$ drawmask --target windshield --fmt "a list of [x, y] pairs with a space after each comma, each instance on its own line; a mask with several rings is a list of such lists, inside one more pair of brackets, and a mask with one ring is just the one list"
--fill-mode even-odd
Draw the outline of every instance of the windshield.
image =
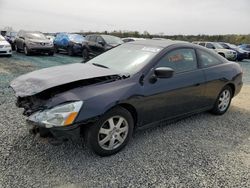
[[5, 38], [4, 37], [0, 35], [0, 41], [5, 41]]
[[216, 49], [223, 49], [224, 47], [218, 43], [213, 43], [213, 45], [214, 45]]
[[10, 36], [15, 37], [17, 34], [17, 32], [10, 32]]
[[47, 39], [44, 34], [40, 33], [27, 33], [26, 36], [27, 38], [32, 39]]
[[245, 45], [245, 48], [250, 48], [250, 45]]
[[120, 44], [125, 43], [118, 37], [106, 35], [102, 35], [103, 38], [107, 44]]
[[86, 39], [81, 35], [77, 34], [70, 34], [69, 37], [70, 40], [74, 42], [81, 43]]
[[233, 44], [228, 44], [230, 48], [235, 49], [237, 48], [237, 46]]
[[147, 64], [158, 52], [162, 50], [162, 48], [154, 47], [147, 47], [142, 45], [138, 45], [130, 44], [126, 43], [128, 44], [124, 44], [106, 52], [87, 62], [96, 65], [113, 69], [119, 72], [129, 73], [131, 75], [136, 73], [137, 72]]

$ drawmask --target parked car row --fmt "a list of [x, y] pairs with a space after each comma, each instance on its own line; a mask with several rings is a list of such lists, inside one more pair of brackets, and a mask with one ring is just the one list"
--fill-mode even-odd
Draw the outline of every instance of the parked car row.
[[229, 60], [233, 60], [242, 61], [243, 59], [247, 59], [250, 58], [250, 47], [249, 50], [246, 50], [242, 49], [239, 45], [238, 47], [235, 45], [223, 42], [213, 42], [199, 41], [195, 41], [194, 44], [197, 44], [203, 46], [207, 48], [215, 51], [220, 55], [224, 57]]
[[[22, 30], [18, 32], [6, 32], [5, 38], [11, 46], [12, 50], [16, 50], [18, 52], [23, 52], [27, 55], [31, 55], [33, 53], [48, 53], [48, 55], [53, 55], [55, 51], [55, 53], [59, 53], [64, 52], [71, 56], [76, 55], [82, 55], [83, 59], [85, 62], [94, 57], [99, 55], [104, 52], [109, 50], [123, 43], [145, 40], [144, 38], [137, 38], [133, 37], [121, 38], [114, 36], [109, 35], [93, 34], [85, 36], [79, 34], [69, 33], [57, 33], [54, 37], [53, 34], [45, 35], [40, 32], [28, 31], [24, 31]], [[221, 42], [216, 42], [196, 41], [191, 43], [200, 45], [212, 50], [229, 60], [237, 61], [241, 61], [244, 59], [250, 59], [250, 44], [242, 44], [238, 46], [229, 43]], [[169, 39], [157, 38], [152, 38], [152, 40], [167, 40]]]

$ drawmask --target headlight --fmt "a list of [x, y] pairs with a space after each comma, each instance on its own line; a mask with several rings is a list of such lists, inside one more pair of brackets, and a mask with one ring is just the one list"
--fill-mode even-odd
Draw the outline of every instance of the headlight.
[[48, 46], [53, 46], [53, 45], [52, 41], [51, 43], [48, 43]]
[[83, 104], [83, 101], [76, 101], [78, 102], [74, 102], [61, 105], [54, 107], [54, 108], [42, 111], [36, 113], [31, 115], [29, 118], [30, 121], [38, 123], [45, 125], [46, 128], [57, 127], [67, 126], [72, 124], [76, 118]]
[[28, 45], [36, 45], [36, 43], [34, 42], [28, 41]]
[[3, 46], [6, 48], [10, 48], [12, 46], [8, 45]]

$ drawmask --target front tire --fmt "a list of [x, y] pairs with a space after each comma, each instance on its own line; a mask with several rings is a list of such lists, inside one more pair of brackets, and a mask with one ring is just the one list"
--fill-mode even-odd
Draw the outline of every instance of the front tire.
[[53, 56], [54, 54], [54, 52], [49, 52], [48, 54], [49, 56]]
[[29, 50], [25, 44], [24, 48], [24, 52], [26, 56], [29, 56], [30, 54]]
[[20, 52], [20, 51], [17, 44], [15, 44], [15, 48], [16, 52]]
[[69, 56], [73, 56], [74, 54], [73, 48], [72, 47], [68, 47], [68, 54]]
[[85, 47], [82, 52], [83, 62], [87, 62], [89, 58], [89, 54], [87, 49]]
[[121, 107], [115, 107], [109, 111], [104, 114], [94, 125], [91, 125], [87, 131], [86, 137], [87, 145], [97, 154], [101, 156], [108, 156], [116, 153], [125, 147], [132, 136], [133, 131], [134, 127], [134, 121], [132, 116], [129, 111]]
[[232, 97], [232, 90], [230, 86], [225, 86], [220, 93], [216, 101], [212, 110], [212, 113], [216, 115], [222, 115], [227, 111], [230, 106]]

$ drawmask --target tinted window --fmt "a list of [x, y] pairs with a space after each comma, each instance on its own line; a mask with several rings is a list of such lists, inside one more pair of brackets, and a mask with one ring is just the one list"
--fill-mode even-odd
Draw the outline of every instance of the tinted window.
[[94, 42], [96, 41], [96, 36], [90, 36], [89, 39], [89, 41]]
[[210, 43], [208, 43], [207, 42], [206, 47], [210, 49], [215, 49], [214, 45]]
[[199, 59], [202, 66], [205, 67], [206, 67], [214, 65], [221, 64], [222, 62], [218, 59], [215, 57], [204, 51], [198, 50]]
[[199, 45], [204, 46], [205, 46], [205, 43], [199, 43]]
[[99, 41], [103, 42], [105, 41], [101, 38], [103, 37], [98, 36], [96, 39], [96, 42], [101, 42]]
[[157, 67], [169, 67], [173, 69], [177, 73], [193, 70], [197, 68], [197, 63], [195, 51], [192, 49], [178, 49], [173, 51], [172, 51], [165, 55], [160, 61]]

